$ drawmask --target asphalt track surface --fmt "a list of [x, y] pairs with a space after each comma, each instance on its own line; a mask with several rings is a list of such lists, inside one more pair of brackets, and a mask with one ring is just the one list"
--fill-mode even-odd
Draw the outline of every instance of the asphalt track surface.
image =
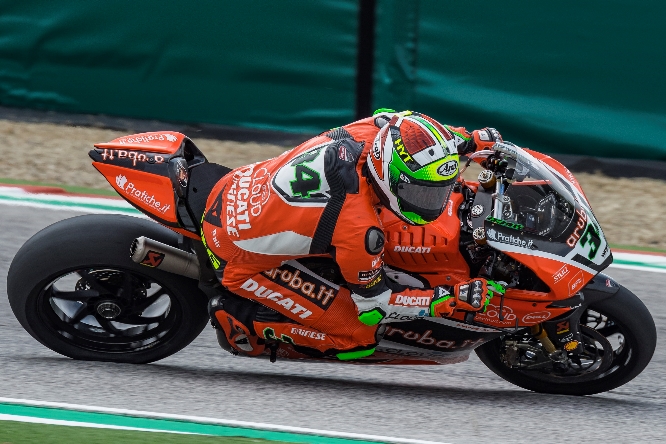
[[34, 233], [56, 221], [80, 214], [76, 212], [0, 205], [0, 396], [7, 397], [210, 417], [350, 432], [458, 443], [574, 442], [591, 443], [661, 442], [666, 439], [666, 352], [662, 343], [666, 333], [666, 310], [662, 301], [666, 299], [666, 274], [610, 268], [608, 273], [639, 296], [646, 304], [655, 318], [660, 339], [655, 355], [646, 370], [629, 384], [607, 393], [586, 397], [573, 397], [536, 394], [511, 385], [493, 374], [473, 355], [468, 362], [449, 366], [403, 367], [307, 363], [259, 360], [231, 356], [218, 347], [211, 328], [207, 328], [192, 344], [176, 355], [150, 365], [134, 365], [74, 361], [46, 349], [23, 330], [13, 316], [6, 297], [6, 273], [15, 252]]

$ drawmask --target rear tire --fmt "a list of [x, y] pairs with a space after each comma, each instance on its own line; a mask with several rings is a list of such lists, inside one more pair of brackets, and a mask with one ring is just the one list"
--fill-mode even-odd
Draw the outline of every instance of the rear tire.
[[133, 239], [143, 236], [177, 247], [179, 235], [149, 220], [119, 215], [85, 215], [57, 222], [36, 234], [24, 244], [13, 259], [7, 278], [7, 292], [11, 308], [23, 328], [36, 339], [51, 350], [74, 359], [135, 363], [146, 363], [160, 360], [177, 352], [194, 340], [204, 328], [208, 320], [206, 296], [199, 290], [198, 281], [135, 263], [130, 258], [129, 249]]
[[[543, 393], [573, 395], [589, 395], [614, 389], [627, 383], [643, 371], [650, 361], [656, 347], [657, 334], [653, 318], [641, 300], [626, 288], [622, 287], [615, 295], [589, 307], [588, 313], [596, 312], [613, 321], [612, 328], [619, 331], [624, 338], [621, 350], [616, 353], [610, 366], [594, 379], [576, 382], [566, 382], [566, 378], [561, 382], [554, 382], [552, 377], [549, 381], [544, 381], [545, 377], [540, 378], [538, 372], [510, 368], [501, 361], [500, 352], [504, 338], [497, 338], [477, 348], [476, 352], [480, 359], [488, 368], [508, 382], [529, 390]], [[586, 319], [584, 315], [580, 323]], [[599, 333], [606, 333], [600, 329]]]

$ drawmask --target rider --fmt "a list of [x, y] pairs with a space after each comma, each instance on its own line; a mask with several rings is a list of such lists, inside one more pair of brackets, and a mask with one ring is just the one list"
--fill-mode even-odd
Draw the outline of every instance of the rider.
[[[373, 353], [379, 324], [428, 316], [447, 317], [457, 310], [483, 311], [497, 288], [480, 278], [450, 287], [416, 289], [397, 284], [386, 277], [382, 266], [384, 235], [378, 212], [385, 207], [411, 225], [429, 224], [440, 216], [459, 175], [459, 155], [492, 146], [502, 136], [493, 128], [472, 131], [441, 124], [428, 116], [415, 112], [380, 109], [372, 116], [323, 133], [275, 158], [235, 169], [220, 180], [211, 191], [206, 204], [201, 235], [218, 278], [226, 290], [209, 304], [213, 325], [221, 332], [233, 351], [251, 355], [265, 354], [267, 346], [274, 354], [278, 341], [290, 343], [294, 350], [317, 356], [334, 355], [343, 360], [367, 356]], [[327, 261], [320, 258], [334, 258], [349, 289], [337, 285], [324, 278]]]

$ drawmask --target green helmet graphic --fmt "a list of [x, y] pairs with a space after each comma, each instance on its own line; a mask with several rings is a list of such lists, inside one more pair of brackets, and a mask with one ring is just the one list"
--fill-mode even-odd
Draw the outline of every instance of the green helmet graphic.
[[382, 203], [404, 221], [414, 225], [422, 225], [433, 221], [441, 215], [459, 174], [459, 157], [451, 134], [437, 121], [422, 114], [406, 111], [401, 113], [381, 115], [374, 120], [385, 123], [376, 136], [368, 160], [368, 165], [374, 188]]

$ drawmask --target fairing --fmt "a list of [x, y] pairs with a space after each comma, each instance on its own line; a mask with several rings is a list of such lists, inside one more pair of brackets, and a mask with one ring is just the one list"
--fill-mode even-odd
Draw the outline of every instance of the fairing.
[[563, 299], [576, 293], [595, 275], [609, 266], [613, 259], [609, 246], [586, 198], [580, 189], [552, 165], [557, 165], [552, 158], [548, 165], [534, 157], [531, 153], [511, 145], [504, 145], [499, 148], [515, 161], [514, 182], [505, 189], [497, 188], [492, 217], [487, 217], [484, 223], [488, 245], [507, 254], [530, 268], [545, 283], [551, 288], [554, 299]]
[[94, 167], [102, 173], [117, 193], [138, 209], [157, 221], [186, 236], [198, 239], [196, 217], [188, 212], [185, 202], [189, 169], [208, 162], [191, 140], [184, 135], [176, 132], [163, 131], [137, 134], [121, 137], [106, 143], [96, 144], [94, 149], [89, 152]]

